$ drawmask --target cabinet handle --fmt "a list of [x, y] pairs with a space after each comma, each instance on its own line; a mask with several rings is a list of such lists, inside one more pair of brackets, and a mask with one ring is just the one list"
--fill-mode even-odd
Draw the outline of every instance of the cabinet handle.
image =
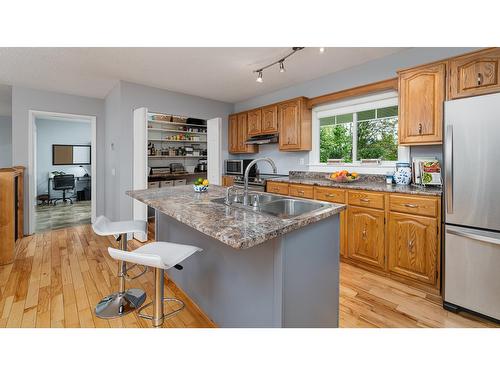
[[479, 87], [482, 83], [483, 77], [482, 78], [482, 73], [478, 73], [477, 76], [477, 84]]
[[367, 236], [367, 231], [365, 227], [362, 232], [362, 239], [365, 240], [366, 240]]
[[415, 204], [405, 203], [404, 205], [405, 207], [414, 208], [418, 208], [419, 206]]
[[304, 195], [305, 192], [303, 190], [299, 190], [298, 193], [300, 195]]
[[418, 131], [420, 136], [422, 133], [422, 125], [423, 124], [419, 123], [419, 130]]
[[360, 198], [360, 201], [363, 202], [370, 202], [370, 199], [366, 198]]
[[325, 195], [328, 197], [334, 197], [337, 195], [335, 194], [329, 193]]

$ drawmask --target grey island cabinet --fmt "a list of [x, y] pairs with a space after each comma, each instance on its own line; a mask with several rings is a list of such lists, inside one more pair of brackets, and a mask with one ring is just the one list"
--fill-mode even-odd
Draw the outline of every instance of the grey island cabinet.
[[338, 327], [339, 297], [339, 213], [345, 209], [344, 205], [323, 203], [320, 209], [291, 218], [285, 219], [223, 204], [214, 200], [225, 196], [225, 188], [211, 185], [206, 193], [195, 193], [192, 186], [180, 186], [127, 192], [129, 196], [155, 209], [155, 231], [156, 241], [167, 241], [199, 246], [203, 251], [192, 256], [182, 263], [183, 270], [170, 269], [168, 276], [220, 327]]

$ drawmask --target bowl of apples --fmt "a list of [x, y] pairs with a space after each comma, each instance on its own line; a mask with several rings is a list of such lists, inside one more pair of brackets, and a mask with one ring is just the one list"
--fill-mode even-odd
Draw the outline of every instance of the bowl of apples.
[[335, 172], [330, 175], [330, 179], [335, 182], [344, 183], [353, 182], [359, 179], [359, 174], [358, 174], [354, 172], [350, 172], [346, 170], [342, 170], [342, 171]]

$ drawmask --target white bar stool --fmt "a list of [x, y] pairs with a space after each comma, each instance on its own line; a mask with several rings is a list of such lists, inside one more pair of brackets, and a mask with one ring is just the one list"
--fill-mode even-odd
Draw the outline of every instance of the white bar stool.
[[[166, 242], [154, 242], [145, 245], [132, 252], [125, 252], [112, 248], [108, 248], [110, 256], [123, 262], [132, 262], [138, 264], [155, 268], [155, 296], [152, 302], [144, 306], [138, 310], [138, 315], [143, 318], [151, 320], [154, 327], [158, 327], [162, 325], [165, 319], [170, 317], [181, 311], [185, 307], [184, 302], [176, 298], [168, 298], [164, 297], [164, 271], [173, 267], [180, 270], [183, 268], [178, 264], [196, 252], [203, 250], [195, 246]], [[177, 302], [182, 305], [177, 309], [167, 314], [164, 313], [164, 300]], [[152, 316], [140, 313], [141, 311], [152, 304], [154, 304], [154, 311]]]
[[[124, 316], [140, 307], [144, 302], [146, 298], [146, 293], [141, 289], [135, 288], [125, 289], [125, 280], [132, 280], [143, 275], [147, 270], [147, 266], [138, 276], [131, 278], [127, 276], [127, 266], [125, 262], [119, 261], [118, 267], [119, 287], [119, 291], [103, 298], [97, 305], [95, 309], [96, 316], [100, 318], [107, 319], [116, 318]], [[137, 232], [146, 233], [147, 225], [147, 221], [127, 221], [113, 222], [103, 216], [99, 216], [92, 226], [95, 233], [102, 236], [114, 235], [120, 243], [120, 252], [127, 253], [127, 234]]]

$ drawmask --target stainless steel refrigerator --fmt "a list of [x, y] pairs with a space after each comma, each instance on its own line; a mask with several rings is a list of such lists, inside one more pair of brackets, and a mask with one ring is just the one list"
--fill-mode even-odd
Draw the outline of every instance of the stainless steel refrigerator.
[[444, 149], [445, 199], [444, 216], [445, 220], [444, 257], [444, 307], [450, 311], [467, 310], [500, 320], [500, 94], [493, 94], [445, 102], [445, 140]]

